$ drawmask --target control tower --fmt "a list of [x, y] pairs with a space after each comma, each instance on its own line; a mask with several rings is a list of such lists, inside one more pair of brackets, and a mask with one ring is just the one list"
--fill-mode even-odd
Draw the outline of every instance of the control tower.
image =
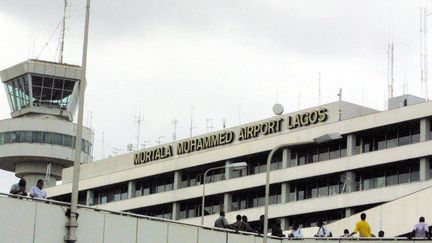
[[[31, 59], [1, 71], [0, 78], [4, 85], [11, 112], [11, 118], [0, 121], [0, 169], [14, 172], [17, 177], [26, 179], [28, 187], [34, 185], [38, 179], [44, 179], [46, 187], [55, 185], [57, 180], [61, 180], [62, 169], [73, 165], [75, 141], [76, 125], [73, 121], [73, 117], [77, 109], [79, 92], [79, 84], [81, 76], [81, 66], [72, 65]], [[83, 127], [81, 163], [91, 162], [93, 134], [91, 130]]]

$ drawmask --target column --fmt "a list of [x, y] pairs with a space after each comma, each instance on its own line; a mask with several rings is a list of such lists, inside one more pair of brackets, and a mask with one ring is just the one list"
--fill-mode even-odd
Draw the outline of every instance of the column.
[[[225, 180], [227, 180], [231, 178], [231, 169], [225, 169]], [[232, 162], [230, 161], [226, 161], [225, 164], [226, 167], [228, 165]]]
[[86, 193], [86, 205], [89, 206], [93, 206], [94, 204], [94, 194], [93, 190], [87, 190]]
[[[430, 169], [429, 162], [430, 164], [429, 158], [425, 157], [420, 159], [420, 171], [419, 169], [420, 177], [420, 181], [424, 181], [430, 179], [431, 175], [430, 174]], [[420, 120], [420, 142], [423, 142], [428, 140], [429, 139], [430, 125], [430, 120], [426, 118], [424, 118]]]
[[349, 216], [354, 215], [354, 210], [351, 208], [346, 208], [345, 211], [345, 217], [351, 217]]
[[180, 207], [180, 203], [178, 202], [174, 202], [172, 206], [172, 220], [177, 220], [179, 219]]
[[135, 197], [135, 181], [129, 181], [128, 186], [128, 199]]
[[292, 166], [294, 166], [290, 164], [291, 160], [291, 150], [288, 148], [284, 148], [282, 151], [282, 169], [287, 168]]
[[281, 203], [287, 203], [289, 200], [290, 185], [289, 182], [285, 182], [281, 184]]
[[181, 176], [181, 172], [179, 171], [175, 171], [174, 174], [173, 186], [173, 190], [176, 190], [180, 188]]
[[356, 138], [354, 134], [349, 134], [347, 137], [347, 156], [351, 156], [355, 154], [356, 142]]
[[225, 193], [224, 196], [224, 203], [223, 207], [224, 205], [223, 211], [225, 212], [229, 212], [231, 211], [232, 201], [232, 195], [229, 193]]

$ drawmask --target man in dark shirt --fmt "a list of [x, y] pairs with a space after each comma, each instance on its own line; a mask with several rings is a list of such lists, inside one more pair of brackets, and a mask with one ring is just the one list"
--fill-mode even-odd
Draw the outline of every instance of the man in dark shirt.
[[26, 187], [26, 180], [21, 178], [17, 184], [13, 184], [10, 190], [10, 194], [20, 195], [25, 196], [27, 196]]
[[242, 218], [241, 215], [237, 215], [236, 218], [236, 222], [230, 225], [229, 228], [234, 230], [238, 231], [242, 230], [242, 220], [241, 222]]
[[246, 215], [244, 215], [243, 214], [242, 219], [241, 231], [251, 232], [255, 232], [254, 231], [250, 226], [248, 222], [248, 219]]

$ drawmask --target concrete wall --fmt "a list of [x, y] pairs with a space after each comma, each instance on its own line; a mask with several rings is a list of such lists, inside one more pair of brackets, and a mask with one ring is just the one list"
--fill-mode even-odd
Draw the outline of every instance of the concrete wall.
[[[104, 212], [99, 212], [88, 209], [79, 209], [79, 227], [77, 233], [78, 242], [83, 243], [165, 243], [262, 243], [262, 238], [255, 235], [248, 235], [231, 232], [222, 231], [212, 228], [204, 228], [199, 226], [176, 223], [171, 221], [153, 220]], [[65, 234], [65, 224], [67, 219], [64, 214], [67, 208], [64, 206], [49, 204], [45, 202], [38, 202], [11, 198], [0, 196], [0, 236], [1, 242], [16, 243], [61, 243]], [[287, 243], [292, 241], [288, 239], [269, 239], [268, 243]], [[304, 239], [300, 241], [318, 243], [322, 240], [310, 239]], [[347, 242], [347, 240], [329, 239], [324, 242]], [[394, 240], [379, 240], [383, 243], [398, 241]], [[385, 211], [386, 215], [395, 212]], [[425, 191], [422, 195], [428, 193], [432, 191]], [[415, 241], [403, 241], [408, 243], [412, 243]], [[391, 222], [390, 218], [385, 222]], [[354, 242], [361, 243], [357, 240]]]

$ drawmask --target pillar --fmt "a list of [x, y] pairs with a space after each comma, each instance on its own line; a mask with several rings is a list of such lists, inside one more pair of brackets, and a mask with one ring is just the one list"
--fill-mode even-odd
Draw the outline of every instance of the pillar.
[[93, 190], [87, 190], [86, 193], [86, 205], [89, 206], [93, 206], [94, 204], [94, 194]]
[[347, 156], [351, 156], [355, 154], [356, 142], [356, 138], [354, 134], [349, 134], [347, 137]]
[[[225, 180], [227, 180], [231, 178], [231, 169], [225, 169]], [[230, 161], [226, 161], [225, 164], [226, 167], [228, 165], [232, 162]]]
[[[419, 171], [420, 177], [420, 181], [424, 181], [430, 179], [431, 175], [430, 174], [430, 169], [429, 162], [430, 164], [429, 158], [425, 157], [420, 159], [420, 166]], [[429, 139], [430, 125], [430, 120], [426, 118], [424, 118], [420, 120], [420, 142], [423, 142], [428, 140]]]
[[285, 182], [281, 184], [281, 203], [287, 203], [289, 200], [290, 185], [289, 182]]
[[294, 166], [290, 164], [291, 160], [291, 150], [288, 148], [284, 148], [282, 151], [282, 169], [287, 168], [292, 166]]
[[135, 181], [129, 181], [128, 186], [128, 199], [135, 197]]
[[173, 190], [176, 190], [180, 188], [181, 176], [181, 172], [179, 171], [175, 171], [174, 174], [173, 186]]
[[349, 216], [354, 215], [354, 210], [351, 208], [345, 208], [345, 217], [351, 217]]
[[224, 206], [223, 211], [225, 212], [229, 212], [231, 211], [232, 201], [232, 195], [229, 193], [225, 193], [224, 196]]
[[177, 220], [179, 219], [180, 209], [180, 203], [178, 202], [174, 202], [172, 205], [172, 220]]

